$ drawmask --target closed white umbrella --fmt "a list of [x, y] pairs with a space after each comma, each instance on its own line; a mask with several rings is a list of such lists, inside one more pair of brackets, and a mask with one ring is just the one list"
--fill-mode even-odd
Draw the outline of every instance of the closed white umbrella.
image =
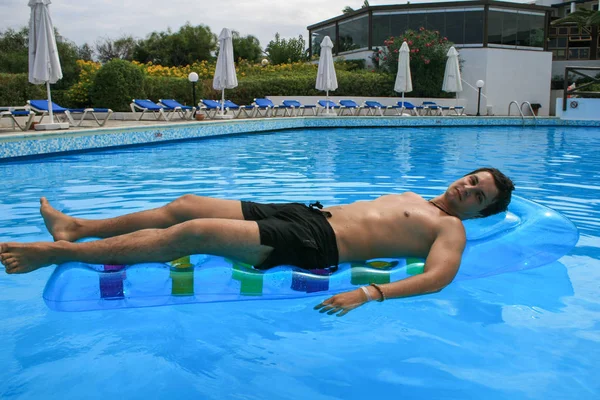
[[[326, 98], [329, 100], [328, 92], [336, 90], [338, 86], [332, 53], [333, 43], [329, 37], [326, 35], [321, 43], [321, 48], [316, 81], [316, 89], [326, 91]], [[326, 113], [329, 114], [329, 102], [328, 100], [326, 109]]]
[[219, 52], [213, 82], [213, 88], [222, 91], [222, 97], [220, 118], [227, 118], [224, 114], [224, 103], [225, 101], [224, 90], [234, 88], [238, 86], [233, 53], [232, 33], [229, 29], [223, 28], [219, 36]]
[[447, 53], [448, 59], [447, 59], [443, 83], [442, 90], [446, 92], [455, 92], [458, 101], [458, 92], [461, 92], [463, 90], [462, 86], [460, 70], [459, 64], [458, 53], [454, 47], [450, 47]]
[[[57, 49], [56, 41], [53, 24], [50, 16], [48, 6], [52, 2], [49, 0], [29, 0], [28, 4], [31, 9], [29, 32], [29, 81], [34, 84], [41, 84], [45, 83], [47, 87], [48, 105], [51, 123], [54, 124], [50, 85], [57, 82], [63, 76]], [[60, 128], [68, 128], [68, 124], [65, 126], [60, 126]]]
[[410, 50], [408, 45], [406, 41], [404, 41], [399, 51], [398, 68], [394, 89], [397, 92], [402, 92], [402, 105], [404, 105], [404, 96], [405, 92], [410, 92], [413, 90], [412, 83], [410, 67]]

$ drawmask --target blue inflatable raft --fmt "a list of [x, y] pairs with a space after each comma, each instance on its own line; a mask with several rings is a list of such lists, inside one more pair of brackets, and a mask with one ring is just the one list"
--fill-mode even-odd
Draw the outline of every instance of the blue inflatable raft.
[[[280, 266], [264, 272], [220, 257], [204, 255], [192, 255], [167, 263], [146, 263], [127, 266], [95, 265], [72, 262], [58, 265], [45, 287], [43, 298], [50, 309], [61, 311], [76, 311], [169, 305], [173, 304], [233, 301], [260, 299], [278, 299], [330, 294], [351, 290], [371, 282], [383, 284], [400, 280], [423, 271], [424, 259], [379, 259], [357, 264], [341, 264], [336, 272], [325, 270], [303, 270], [289, 266]], [[577, 229], [569, 220], [557, 212], [539, 204], [514, 196], [508, 212], [482, 219], [465, 221], [467, 244], [456, 280], [471, 279], [537, 267], [553, 262], [569, 252], [575, 245], [579, 236]]]

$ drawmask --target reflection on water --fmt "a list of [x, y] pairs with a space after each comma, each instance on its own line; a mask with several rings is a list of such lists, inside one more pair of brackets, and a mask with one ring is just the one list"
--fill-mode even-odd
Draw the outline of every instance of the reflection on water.
[[429, 198], [440, 193], [451, 181], [480, 166], [494, 166], [506, 172], [516, 183], [518, 194], [562, 212], [576, 224], [582, 235], [576, 248], [558, 262], [532, 270], [455, 283], [438, 294], [366, 305], [341, 318], [326, 317], [311, 310], [323, 298], [198, 305], [71, 314], [50, 312], [40, 296], [51, 267], [23, 277], [0, 275], [0, 366], [0, 392], [3, 398], [30, 398], [67, 397], [104, 398], [113, 394], [120, 397], [269, 398], [348, 399], [370, 397], [388, 397], [399, 392], [406, 398], [599, 398], [600, 392], [594, 360], [600, 359], [600, 295], [599, 160], [600, 131], [588, 128], [425, 128], [300, 130], [96, 152], [0, 164], [3, 183], [0, 193], [0, 241], [51, 240], [38, 213], [38, 198], [44, 194], [59, 209], [80, 217], [103, 218], [159, 206], [186, 193], [259, 201], [316, 201], [333, 205], [411, 190]]

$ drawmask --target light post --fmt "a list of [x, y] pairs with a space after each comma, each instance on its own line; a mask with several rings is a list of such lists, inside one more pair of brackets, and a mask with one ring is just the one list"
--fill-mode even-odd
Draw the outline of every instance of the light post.
[[193, 103], [193, 107], [197, 108], [198, 107], [196, 103], [196, 94], [195, 85], [199, 78], [198, 74], [196, 72], [192, 72], [188, 74], [188, 79], [192, 84]]
[[480, 116], [480, 105], [481, 95], [481, 91], [485, 83], [483, 80], [478, 80], [476, 83], [477, 88], [478, 86], [478, 99], [477, 112], [476, 116]]

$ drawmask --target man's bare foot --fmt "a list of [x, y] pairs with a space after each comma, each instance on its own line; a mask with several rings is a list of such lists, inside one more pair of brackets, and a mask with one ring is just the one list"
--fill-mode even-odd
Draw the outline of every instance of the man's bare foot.
[[51, 206], [46, 198], [42, 197], [40, 200], [41, 207], [40, 208], [40, 212], [44, 220], [46, 227], [53, 237], [55, 241], [64, 240], [72, 242], [82, 237], [78, 232], [81, 226], [74, 217], [69, 216], [57, 210]]
[[0, 260], [5, 267], [7, 274], [18, 274], [30, 272], [53, 263], [56, 256], [56, 244], [51, 242], [38, 242], [34, 243], [4, 243], [0, 244]]

